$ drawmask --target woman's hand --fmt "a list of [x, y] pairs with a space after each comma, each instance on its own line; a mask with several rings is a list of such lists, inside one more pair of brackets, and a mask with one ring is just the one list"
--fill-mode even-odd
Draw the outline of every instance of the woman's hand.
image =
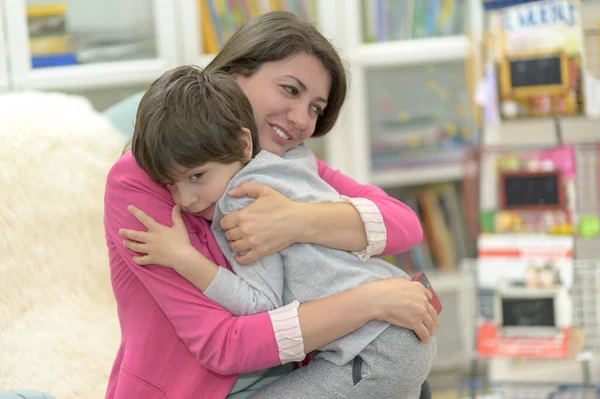
[[435, 333], [439, 327], [439, 319], [437, 313], [433, 307], [429, 302], [432, 296], [431, 292], [424, 287], [420, 282], [412, 281], [402, 278], [388, 278], [383, 280], [370, 283], [375, 304], [379, 310], [377, 319], [401, 327], [413, 330], [422, 342], [427, 343]]
[[123, 245], [127, 248], [131, 250], [144, 255], [133, 257], [133, 260], [140, 265], [156, 264], [176, 269], [179, 264], [189, 255], [191, 251], [195, 251], [194, 247], [191, 245], [188, 233], [181, 216], [181, 211], [179, 206], [174, 207], [172, 213], [173, 226], [169, 227], [162, 225], [154, 220], [153, 218], [134, 206], [130, 205], [127, 210], [147, 228], [148, 232], [124, 229], [119, 229], [119, 235], [129, 240], [123, 240]]
[[300, 212], [301, 204], [290, 200], [275, 190], [267, 186], [250, 182], [245, 182], [227, 194], [238, 198], [246, 196], [253, 197], [255, 201], [243, 209], [231, 213], [222, 218], [220, 225], [223, 229], [233, 251], [244, 254], [235, 256], [236, 261], [241, 264], [246, 264], [256, 261], [262, 257], [279, 251], [298, 241], [302, 231]]

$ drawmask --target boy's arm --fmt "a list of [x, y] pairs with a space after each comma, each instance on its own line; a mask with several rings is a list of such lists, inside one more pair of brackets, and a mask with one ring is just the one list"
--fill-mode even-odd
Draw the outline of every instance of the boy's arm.
[[175, 268], [178, 273], [204, 293], [207, 297], [222, 306], [236, 316], [244, 316], [272, 310], [283, 306], [282, 294], [283, 288], [283, 264], [280, 253], [276, 253], [251, 264], [239, 267], [231, 255], [225, 254], [231, 264], [235, 264], [237, 275], [223, 267], [219, 267], [193, 248]]

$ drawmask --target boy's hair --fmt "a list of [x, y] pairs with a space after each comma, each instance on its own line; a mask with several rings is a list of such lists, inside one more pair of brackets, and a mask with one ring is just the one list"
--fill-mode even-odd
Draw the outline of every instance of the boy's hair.
[[258, 136], [251, 105], [241, 88], [228, 74], [220, 72], [208, 73], [197, 66], [180, 66], [166, 72], [153, 82], [140, 101], [137, 113], [131, 147], [134, 158], [152, 179], [157, 182], [168, 182], [174, 180], [176, 166], [191, 168], [197, 167], [209, 162], [230, 163], [247, 160], [241, 129], [246, 128], [251, 131], [253, 149], [252, 157], [259, 153]]
[[248, 21], [233, 34], [210, 64], [206, 68], [207, 72], [222, 71], [231, 75], [240, 74], [246, 76], [251, 76], [266, 62], [280, 61], [300, 53], [305, 53], [318, 58], [331, 76], [332, 84], [328, 99], [328, 103], [322, 115], [317, 120], [313, 137], [323, 136], [332, 129], [338, 117], [346, 96], [347, 88], [347, 79], [344, 66], [334, 46], [311, 24], [300, 20], [293, 13], [277, 11], [261, 15]]

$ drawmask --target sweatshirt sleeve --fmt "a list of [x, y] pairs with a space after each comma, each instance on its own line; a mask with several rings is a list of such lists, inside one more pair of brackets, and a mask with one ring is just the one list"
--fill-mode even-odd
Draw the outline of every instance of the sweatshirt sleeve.
[[283, 305], [283, 288], [284, 280], [282, 255], [278, 252], [263, 257], [253, 263], [242, 265], [238, 264], [230, 247], [224, 231], [218, 222], [223, 216], [246, 207], [254, 200], [250, 197], [236, 198], [226, 195], [217, 202], [215, 214], [216, 221], [212, 225], [212, 230], [223, 254], [231, 266], [235, 274], [228, 270], [221, 268], [209, 286], [204, 292], [207, 297], [220, 304], [234, 314], [239, 316], [253, 314], [278, 308]]
[[[117, 162], [108, 175], [105, 194], [105, 226], [107, 245], [113, 248], [110, 261], [113, 266], [130, 268], [165, 314], [177, 334], [201, 365], [219, 374], [233, 374], [250, 372], [275, 366], [281, 363], [277, 338], [273, 329], [272, 314], [260, 313], [252, 316], [236, 317], [209, 299], [186, 280], [171, 269], [155, 265], [145, 267], [137, 265], [132, 259], [134, 253], [121, 245], [122, 239], [118, 234], [119, 228], [143, 230], [145, 228], [126, 210], [129, 204], [136, 205], [162, 224], [170, 225], [173, 202], [168, 192], [150, 180], [130, 156]], [[187, 223], [192, 245], [209, 259], [213, 259], [200, 242], [199, 235], [206, 232], [192, 231]], [[118, 296], [124, 300], [135, 293], [126, 292]]]
[[423, 237], [423, 231], [417, 216], [408, 206], [396, 199], [391, 197], [380, 188], [372, 185], [363, 185], [333, 169], [321, 160], [317, 160], [319, 176], [330, 185], [341, 195], [343, 200], [355, 206], [361, 217], [365, 226], [368, 244], [364, 251], [357, 254], [361, 259], [365, 260], [372, 256], [377, 255], [397, 254], [405, 251], [420, 243]]

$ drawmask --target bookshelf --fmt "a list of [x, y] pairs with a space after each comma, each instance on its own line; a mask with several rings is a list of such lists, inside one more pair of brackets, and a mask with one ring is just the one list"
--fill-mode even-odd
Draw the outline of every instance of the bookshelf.
[[[421, 68], [466, 68], [466, 62], [472, 51], [472, 38], [476, 31], [481, 31], [481, 22], [482, 14], [480, 2], [473, 0], [456, 0], [457, 12], [460, 12], [461, 29], [452, 31], [447, 35], [440, 35], [422, 38], [373, 42], [365, 42], [365, 9], [361, 0], [351, 0], [346, 3], [344, 15], [344, 30], [340, 33], [344, 38], [343, 51], [351, 77], [351, 85], [350, 94], [345, 113], [346, 125], [353, 127], [345, 132], [346, 146], [342, 143], [331, 150], [352, 154], [353, 162], [340, 166], [344, 171], [362, 183], [370, 183], [387, 187], [412, 185], [449, 180], [459, 180], [462, 176], [459, 155], [453, 162], [436, 165], [430, 162], [426, 165], [402, 166], [381, 169], [373, 166], [375, 154], [371, 150], [374, 140], [374, 107], [368, 95], [373, 79], [368, 76], [393, 70], [398, 71], [398, 80], [405, 71]], [[465, 70], [462, 77], [467, 95], [472, 96], [472, 86], [467, 90], [466, 86], [470, 83]], [[412, 92], [403, 97], [410, 98], [416, 95]], [[473, 103], [469, 98], [469, 104], [465, 104], [466, 109]], [[391, 77], [391, 85], [396, 78]]]
[[[481, 2], [476, 0], [458, 0], [460, 27], [442, 34], [432, 34], [427, 37], [405, 34], [398, 40], [365, 40], [365, 21], [368, 17], [362, 0], [347, 0], [341, 18], [343, 20], [335, 38], [347, 63], [351, 81], [348, 99], [338, 124], [339, 132], [334, 132], [328, 151], [328, 156], [333, 165], [360, 182], [377, 185], [415, 209], [422, 221], [426, 236], [429, 231], [444, 229], [443, 236], [427, 237], [423, 244], [395, 258], [395, 263], [409, 271], [425, 265], [425, 270], [445, 306], [440, 316], [441, 326], [437, 335], [438, 353], [433, 366], [433, 372], [447, 372], [458, 369], [467, 370], [474, 338], [472, 333], [463, 327], [472, 324], [474, 293], [472, 279], [459, 271], [462, 256], [473, 256], [474, 246], [463, 226], [456, 226], [456, 220], [467, 217], [463, 214], [454, 216], [455, 222], [448, 222], [447, 214], [450, 209], [458, 210], [461, 196], [460, 182], [463, 176], [462, 152], [460, 148], [440, 148], [424, 163], [382, 163], [377, 157], [385, 154], [386, 146], [377, 142], [382, 137], [395, 141], [390, 137], [400, 129], [391, 128], [386, 131], [379, 127], [386, 123], [422, 119], [426, 121], [410, 132], [421, 139], [432, 130], [431, 117], [419, 111], [437, 107], [435, 98], [427, 95], [433, 91], [431, 81], [443, 82], [437, 86], [439, 97], [463, 107], [463, 120], [452, 119], [444, 109], [439, 114], [458, 126], [462, 122], [470, 128], [472, 136], [476, 136], [475, 74], [480, 70], [474, 55], [482, 34], [483, 14]], [[396, 2], [387, 0], [369, 2], [376, 5], [414, 6], [417, 2]], [[383, 112], [378, 108], [382, 98], [389, 101], [390, 112]], [[443, 81], [445, 75], [456, 76], [454, 87]], [[429, 203], [435, 210], [431, 212], [424, 211], [423, 203]], [[448, 259], [455, 258], [455, 263], [440, 261], [446, 265], [437, 264], [439, 259]], [[400, 153], [402, 158], [409, 158], [411, 150], [406, 153]], [[439, 245], [433, 241], [443, 238], [444, 245]], [[379, 94], [388, 90], [388, 94], [378, 98]], [[460, 240], [456, 239], [457, 231], [462, 235]], [[441, 86], [445, 86], [447, 93], [442, 93]], [[453, 151], [455, 156], [447, 157]]]
[[176, 10], [173, 2], [166, 0], [133, 0], [126, 5], [115, 0], [108, 0], [102, 3], [90, 3], [84, 0], [68, 0], [61, 2], [65, 7], [66, 34], [70, 43], [64, 51], [77, 61], [40, 68], [34, 68], [31, 63], [35, 56], [30, 49], [30, 39], [34, 34], [29, 30], [27, 14], [29, 6], [46, 4], [39, 0], [2, 0], [0, 9], [5, 11], [7, 54], [0, 54], [0, 59], [5, 62], [10, 74], [8, 78], [11, 90], [81, 90], [149, 84], [166, 70], [177, 65], [177, 47], [172, 44], [177, 42], [175, 27]]
[[349, 51], [349, 57], [350, 61], [364, 68], [369, 67], [402, 66], [400, 65], [434, 62], [461, 60], [466, 57], [468, 49], [468, 40], [466, 36], [462, 35], [453, 36], [407, 40], [362, 44], [357, 45], [354, 49]]
[[[4, 45], [0, 45], [0, 93], [8, 91], [9, 87], [8, 63], [6, 62], [8, 59], [8, 54], [6, 49]], [[0, 43], [6, 43], [6, 34], [4, 30], [0, 30]], [[0, 2], [0, 21], [4, 21], [4, 11], [2, 6], [2, 2]]]

